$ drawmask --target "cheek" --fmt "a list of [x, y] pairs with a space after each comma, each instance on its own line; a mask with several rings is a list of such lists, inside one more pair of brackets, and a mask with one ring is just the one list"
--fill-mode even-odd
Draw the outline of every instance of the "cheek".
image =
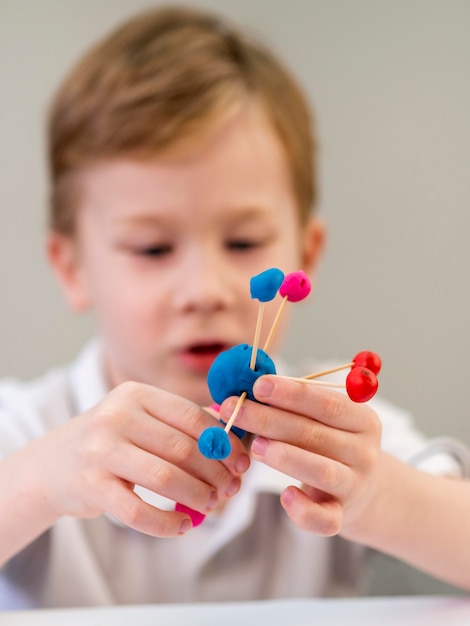
[[140, 276], [134, 274], [130, 275], [125, 269], [117, 264], [101, 262], [98, 260], [89, 267], [87, 277], [88, 287], [91, 303], [98, 318], [112, 327], [121, 326], [124, 333], [127, 326], [144, 325], [155, 308], [155, 290]]
[[278, 239], [275, 252], [279, 259], [279, 267], [286, 273], [302, 269], [303, 251], [304, 241], [297, 220], [290, 219], [285, 221], [281, 230], [281, 235]]
[[162, 328], [166, 328], [166, 322], [162, 317], [161, 310], [157, 303], [150, 300], [147, 295], [138, 293], [134, 290], [127, 292], [118, 288], [107, 297], [102, 294], [102, 298], [95, 308], [95, 313], [103, 335], [107, 337], [108, 345], [115, 354], [125, 355], [126, 360], [132, 354], [145, 355], [159, 344], [160, 335]]

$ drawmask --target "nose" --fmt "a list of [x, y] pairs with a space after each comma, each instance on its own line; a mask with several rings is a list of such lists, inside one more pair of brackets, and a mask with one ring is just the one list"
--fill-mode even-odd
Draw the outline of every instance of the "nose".
[[230, 270], [214, 251], [207, 248], [196, 253], [188, 254], [184, 262], [180, 267], [178, 280], [176, 282], [174, 299], [175, 305], [178, 311], [187, 313], [196, 312], [208, 314], [230, 308], [236, 300], [235, 293], [236, 289], [232, 279]]

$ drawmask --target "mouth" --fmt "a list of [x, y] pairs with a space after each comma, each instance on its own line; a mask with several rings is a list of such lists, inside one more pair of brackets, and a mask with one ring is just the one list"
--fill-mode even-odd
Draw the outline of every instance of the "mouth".
[[180, 351], [179, 354], [180, 361], [189, 369], [198, 373], [207, 373], [210, 367], [219, 354], [230, 347], [228, 344], [216, 342], [210, 343], [199, 343], [188, 346]]

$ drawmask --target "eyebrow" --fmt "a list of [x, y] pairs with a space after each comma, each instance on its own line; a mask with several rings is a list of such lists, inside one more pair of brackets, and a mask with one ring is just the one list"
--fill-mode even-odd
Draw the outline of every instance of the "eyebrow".
[[[235, 208], [229, 209], [225, 212], [217, 216], [223, 221], [240, 222], [264, 217], [270, 215], [269, 209], [259, 206], [250, 205], [242, 208]], [[171, 215], [163, 215], [165, 216], [145, 214], [144, 213], [133, 216], [125, 217], [118, 220], [118, 224], [129, 225], [133, 225], [141, 227], [163, 227], [174, 224], [175, 218]]]
[[142, 214], [142, 215], [131, 216], [118, 219], [117, 221], [118, 225], [133, 225], [137, 226], [146, 227], [163, 226], [172, 221], [166, 217]]

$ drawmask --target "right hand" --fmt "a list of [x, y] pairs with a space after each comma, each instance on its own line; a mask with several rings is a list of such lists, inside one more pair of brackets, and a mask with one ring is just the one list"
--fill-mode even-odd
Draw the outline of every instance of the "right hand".
[[149, 385], [127, 382], [116, 387], [99, 404], [28, 446], [28, 460], [36, 465], [38, 486], [46, 503], [57, 517], [67, 515], [82, 518], [91, 518], [107, 512], [125, 524], [139, 531], [158, 537], [167, 537], [181, 534], [190, 528], [188, 515], [180, 512], [160, 510], [141, 500], [133, 491], [136, 484], [204, 513], [210, 512], [220, 500], [234, 495], [240, 487], [240, 476], [249, 466], [249, 455], [238, 438], [231, 433], [232, 453], [223, 462], [205, 458], [198, 450], [197, 438], [205, 428], [214, 424], [214, 418], [201, 408], [189, 401]]

